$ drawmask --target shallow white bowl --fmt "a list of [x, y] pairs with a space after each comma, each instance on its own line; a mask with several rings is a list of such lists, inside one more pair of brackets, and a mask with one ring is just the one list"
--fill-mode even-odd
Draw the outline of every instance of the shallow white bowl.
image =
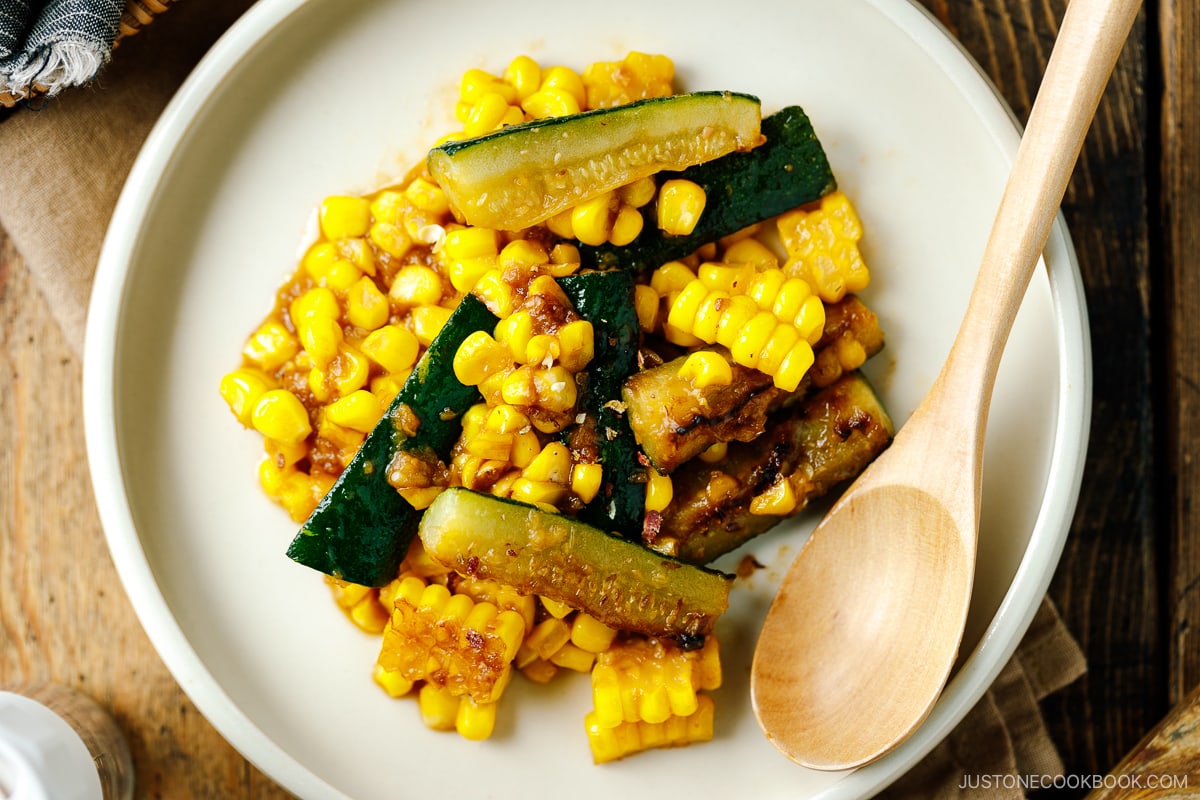
[[447, 786], [479, 796], [538, 795], [540, 785], [578, 797], [701, 796], [846, 797], [870, 795], [910, 767], [951, 729], [983, 692], [1013, 651], [1048, 585], [1071, 521], [1082, 468], [1089, 412], [1090, 356], [1079, 276], [1065, 228], [1057, 225], [1014, 330], [998, 379], [988, 440], [978, 580], [959, 670], [927, 722], [898, 751], [848, 775], [809, 772], [782, 758], [759, 732], [748, 702], [748, 668], [758, 626], [780, 575], [811, 528], [810, 516], [766, 535], [747, 548], [768, 568], [739, 583], [720, 629], [727, 681], [718, 692], [716, 743], [679, 750], [653, 752], [601, 767], [592, 766], [581, 721], [591, 702], [586, 677], [571, 675], [544, 690], [516, 680], [505, 698], [496, 735], [483, 745], [424, 730], [413, 701], [389, 701], [370, 680], [379, 640], [353, 630], [330, 600], [319, 576], [283, 556], [295, 527], [256, 487], [259, 438], [239, 428], [216, 392], [221, 375], [236, 365], [244, 337], [268, 310], [275, 287], [291, 271], [312, 208], [326, 194], [367, 189], [404, 172], [450, 122], [457, 77], [474, 65], [498, 72], [518, 53], [577, 67], [637, 50], [671, 55], [684, 88], [744, 90], [761, 96], [766, 111], [797, 102], [813, 117], [843, 189], [855, 200], [868, 231], [863, 247], [874, 278], [864, 297], [880, 314], [889, 342], [869, 371], [898, 422], [905, 419], [930, 384], [953, 338], [1018, 139], [1014, 121], [974, 65], [926, 14], [903, 0], [771, 0], [713, 14], [686, 0], [615, 0], [565, 9], [553, 0], [507, 3], [462, 0], [451, 7], [431, 0], [262, 0], [215, 46], [165, 111], [129, 177], [102, 253], [90, 313], [84, 370], [87, 440], [95, 492], [115, 563], [140, 619], [168, 667], [202, 712], [237, 749], [286, 788], [307, 799], [415, 797]]

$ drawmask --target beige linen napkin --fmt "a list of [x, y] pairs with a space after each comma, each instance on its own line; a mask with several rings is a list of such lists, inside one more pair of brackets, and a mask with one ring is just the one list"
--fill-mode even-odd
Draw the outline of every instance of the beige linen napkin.
[[[171, 95], [212, 42], [251, 4], [251, 0], [197, 0], [177, 3], [137, 37], [123, 42], [111, 64], [91, 87], [64, 92], [38, 110], [18, 109], [0, 123], [0, 151], [6, 155], [3, 181], [0, 185], [0, 224], [9, 234], [76, 352], [82, 349], [86, 309], [96, 262], [107, 222], [123, 182], [143, 140]], [[885, 794], [890, 798], [932, 798], [1021, 797], [1020, 789], [1003, 792], [966, 779], [984, 776], [1061, 775], [1063, 766], [1043, 722], [1037, 701], [1077, 679], [1085, 670], [1085, 658], [1049, 600], [1045, 600], [1018, 651], [987, 694], [949, 738]], [[157, 0], [130, 0], [131, 7]]]

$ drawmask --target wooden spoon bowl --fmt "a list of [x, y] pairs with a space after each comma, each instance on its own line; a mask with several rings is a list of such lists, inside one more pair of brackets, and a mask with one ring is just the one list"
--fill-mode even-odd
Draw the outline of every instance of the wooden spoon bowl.
[[1073, 0], [1069, 5], [998, 210], [963, 321], [947, 359], [933, 387], [885, 453], [850, 488], [822, 520], [788, 572], [765, 619], [752, 666], [751, 689], [755, 712], [768, 739], [789, 758], [810, 767], [831, 770], [856, 767], [884, 755], [910, 735], [931, 712], [956, 659], [969, 606], [975, 566], [984, 438], [991, 395], [1004, 346], [1045, 242], [1105, 85], [1139, 9], [1138, 0]]

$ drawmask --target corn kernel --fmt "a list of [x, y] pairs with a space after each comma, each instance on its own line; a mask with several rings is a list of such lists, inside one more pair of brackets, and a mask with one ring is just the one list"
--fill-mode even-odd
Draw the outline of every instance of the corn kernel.
[[472, 291], [487, 307], [494, 315], [502, 319], [512, 314], [516, 308], [518, 300], [515, 289], [503, 279], [502, 273], [496, 269], [492, 269], [483, 275], [476, 283]]
[[538, 369], [532, 374], [538, 405], [549, 411], [563, 413], [574, 409], [577, 399], [577, 386], [573, 375], [561, 365], [556, 365], [546, 369]]
[[744, 327], [760, 312], [757, 306], [747, 295], [736, 295], [731, 297], [729, 303], [722, 314], [721, 319], [718, 325], [716, 341], [727, 348], [731, 348]]
[[731, 356], [735, 362], [741, 365], [753, 368], [757, 367], [761, 354], [767, 343], [774, 329], [779, 326], [779, 322], [770, 312], [760, 311], [746, 323], [737, 335], [730, 348]]
[[694, 271], [682, 262], [672, 261], [664, 264], [652, 272], [650, 285], [659, 295], [665, 297], [670, 293], [681, 291], [698, 278]]
[[442, 256], [450, 261], [489, 256], [495, 256], [499, 252], [498, 236], [496, 231], [488, 228], [476, 227], [466, 227], [455, 229], [447, 233], [442, 248]]
[[618, 195], [623, 203], [634, 208], [640, 208], [646, 205], [653, 199], [657, 189], [657, 185], [653, 177], [647, 176], [618, 188]]
[[275, 381], [259, 369], [244, 367], [234, 370], [222, 377], [219, 387], [220, 394], [226, 402], [237, 419], [245, 426], [250, 426], [252, 413], [262, 395], [275, 387]]
[[782, 270], [774, 269], [757, 274], [751, 282], [746, 293], [754, 300], [761, 310], [772, 310], [780, 289], [787, 279]]
[[557, 337], [561, 351], [559, 359], [561, 364], [570, 372], [578, 372], [584, 369], [591, 361], [594, 356], [594, 329], [591, 322], [582, 319], [572, 321], [561, 327], [558, 332]]
[[513, 481], [510, 491], [510, 495], [514, 500], [540, 506], [545, 505], [556, 507], [565, 495], [566, 491], [565, 487], [559, 484], [546, 481], [533, 480], [523, 476]]
[[289, 361], [300, 350], [300, 344], [288, 329], [277, 320], [267, 320], [247, 340], [242, 352], [247, 359], [265, 371], [271, 372]]
[[252, 412], [251, 419], [253, 427], [265, 436], [285, 444], [296, 444], [306, 439], [312, 430], [307, 410], [295, 395], [284, 389], [272, 389], [262, 394]]
[[699, 280], [694, 280], [687, 285], [671, 303], [667, 319], [668, 324], [680, 330], [688, 332], [692, 330], [694, 321], [701, 304], [710, 292]]
[[332, 240], [366, 235], [370, 220], [370, 203], [366, 198], [345, 196], [329, 196], [322, 202], [319, 212], [319, 224], [325, 237]]
[[685, 360], [678, 371], [679, 377], [689, 380], [698, 388], [705, 388], [712, 385], [729, 385], [732, 381], [732, 370], [727, 360], [716, 352], [706, 350], [692, 353]]
[[785, 357], [801, 338], [796, 328], [790, 325], [782, 324], [774, 328], [761, 351], [757, 368], [766, 374], [773, 375], [778, 371]]
[[586, 92], [581, 76], [569, 67], [561, 66], [552, 66], [542, 71], [540, 90], [557, 89], [566, 92], [574, 97], [579, 108], [585, 107], [587, 99]]
[[309, 317], [300, 324], [299, 329], [300, 341], [304, 348], [312, 358], [314, 364], [320, 367], [325, 367], [336, 355], [344, 337], [341, 327], [336, 320], [325, 317]]
[[498, 461], [505, 461], [509, 459], [514, 435], [506, 433], [497, 433], [485, 430], [478, 433], [467, 440], [465, 445], [466, 451], [472, 455], [485, 460]]
[[482, 741], [490, 737], [494, 729], [496, 718], [496, 702], [478, 703], [465, 696], [460, 699], [455, 720], [455, 728], [461, 737], [474, 741]]
[[481, 69], [469, 69], [464, 74], [460, 83], [460, 97], [464, 102], [475, 103], [483, 93], [491, 91], [499, 93], [509, 102], [515, 99], [515, 89], [495, 76]]
[[550, 661], [557, 666], [583, 673], [589, 672], [595, 662], [595, 653], [585, 650], [570, 642], [566, 642], [551, 656]]
[[778, 269], [779, 265], [778, 258], [774, 252], [761, 241], [751, 237], [739, 239], [739, 240], [726, 247], [723, 257], [724, 261], [748, 264], [752, 266], [759, 272]]
[[328, 241], [321, 241], [311, 246], [306, 253], [302, 260], [305, 271], [315, 280], [320, 280], [326, 275], [329, 269], [341, 256], [335, 243]]
[[416, 361], [420, 345], [416, 336], [406, 329], [396, 325], [383, 325], [364, 338], [360, 346], [363, 353], [390, 373], [399, 373], [412, 367]]
[[420, 265], [406, 265], [397, 272], [388, 295], [402, 307], [410, 307], [424, 305], [437, 305], [445, 290], [440, 276], [431, 268]]
[[413, 244], [412, 238], [401, 224], [378, 221], [371, 225], [368, 234], [369, 238], [373, 244], [393, 258], [402, 258], [408, 253]]
[[485, 419], [484, 426], [487, 430], [498, 433], [515, 434], [528, 427], [530, 423], [528, 417], [516, 408], [506, 404], [502, 404], [490, 409]]
[[551, 662], [537, 658], [520, 667], [521, 672], [525, 677], [534, 682], [540, 684], [545, 684], [550, 682], [554, 678], [557, 673], [559, 668]]
[[410, 318], [414, 334], [421, 345], [428, 346], [442, 329], [451, 314], [451, 310], [440, 306], [427, 305], [412, 309]]
[[345, 396], [327, 406], [325, 412], [333, 422], [344, 427], [365, 433], [369, 432], [384, 414], [384, 408], [375, 395], [368, 391], [360, 389]]
[[373, 252], [364, 238], [356, 237], [355, 238], [339, 240], [337, 244], [338, 251], [341, 258], [351, 263], [362, 272], [373, 277], [377, 271]]
[[390, 697], [397, 698], [407, 695], [413, 688], [414, 682], [406, 679], [396, 671], [389, 671], [376, 664], [373, 674], [373, 679]]
[[651, 332], [655, 330], [657, 325], [660, 298], [653, 288], [644, 284], [635, 285], [634, 305], [640, 329], [645, 332]]
[[382, 632], [389, 619], [389, 613], [381, 605], [373, 594], [368, 594], [352, 607], [349, 611], [349, 616], [356, 626], [367, 633], [378, 634]]
[[434, 730], [448, 731], [455, 729], [460, 702], [460, 698], [453, 695], [445, 688], [432, 683], [426, 683], [421, 687], [418, 697], [419, 710], [426, 726]]
[[655, 511], [662, 512], [668, 507], [673, 497], [673, 485], [670, 476], [661, 474], [653, 468], [649, 468], [646, 490], [645, 507], [646, 511]]
[[527, 366], [521, 366], [504, 376], [501, 393], [504, 402], [513, 405], [533, 405], [537, 399], [537, 393], [534, 381], [533, 370]]
[[600, 464], [590, 463], [588, 464], [575, 464], [572, 468], [570, 485], [573, 492], [578, 495], [584, 503], [591, 503], [598, 494], [602, 484], [603, 474], [603, 469]]
[[575, 238], [574, 230], [572, 224], [572, 219], [573, 209], [568, 208], [547, 219], [545, 222], [546, 227], [555, 235], [564, 239], [571, 239]]
[[543, 596], [539, 596], [538, 600], [545, 610], [553, 617], [560, 620], [571, 614], [574, 609], [564, 602]]
[[749, 286], [756, 276], [754, 268], [747, 264], [728, 264], [720, 262], [708, 262], [701, 265], [697, 273], [699, 279], [711, 290], [721, 290], [730, 294], [746, 294]]
[[813, 292], [807, 282], [799, 278], [789, 278], [780, 288], [771, 309], [772, 313], [782, 322], [792, 322], [800, 312], [801, 307], [805, 301]]
[[352, 325], [367, 330], [375, 330], [387, 322], [390, 312], [388, 301], [371, 278], [364, 276], [351, 288], [347, 296], [346, 318]]
[[818, 295], [810, 295], [801, 305], [800, 309], [795, 318], [793, 323], [802, 337], [811, 345], [815, 345], [820, 339], [823, 333], [826, 318], [824, 305]]
[[517, 100], [523, 100], [536, 91], [541, 85], [541, 68], [537, 61], [526, 55], [518, 55], [509, 64], [503, 76], [505, 81], [515, 89]]
[[570, 641], [570, 626], [561, 619], [551, 617], [539, 623], [525, 638], [525, 644], [531, 648], [541, 658], [548, 660], [565, 644]]
[[575, 238], [586, 245], [597, 246], [607, 242], [611, 231], [616, 196], [611, 192], [607, 192], [577, 205], [572, 209], [571, 222]]
[[814, 362], [815, 358], [811, 346], [805, 341], [801, 340], [797, 342], [785, 357], [773, 377], [774, 385], [787, 391], [794, 391], [805, 374]]
[[485, 331], [475, 331], [463, 340], [453, 357], [453, 370], [459, 381], [468, 386], [479, 385], [488, 375], [506, 370], [512, 366], [512, 360], [507, 348], [497, 342]]
[[267, 438], [264, 442], [264, 447], [267, 457], [279, 466], [293, 466], [308, 455], [309, 449], [306, 441], [293, 444], [286, 444]]
[[786, 477], [781, 476], [765, 490], [751, 499], [750, 508], [750, 513], [756, 515], [772, 515], [785, 516], [792, 513], [797, 508], [797, 499], [791, 483]]
[[509, 459], [513, 466], [522, 470], [528, 466], [541, 453], [541, 443], [537, 433], [532, 430], [528, 430], [515, 434]]
[[581, 612], [572, 620], [571, 635], [571, 642], [577, 647], [587, 652], [597, 653], [607, 650], [611, 645], [617, 634], [615, 629], [608, 626], [586, 613]]
[[370, 207], [371, 215], [375, 220], [394, 224], [400, 223], [403, 219], [405, 210], [410, 204], [406, 197], [402, 192], [390, 188], [379, 192], [371, 198]]
[[861, 366], [867, 360], [867, 354], [861, 343], [851, 336], [843, 335], [834, 343], [834, 349], [843, 370], [848, 371], [854, 370]]
[[644, 225], [644, 219], [642, 215], [636, 208], [626, 205], [621, 205], [613, 221], [608, 239], [615, 246], [625, 246], [634, 241], [640, 234]]
[[702, 214], [706, 203], [706, 196], [703, 188], [693, 182], [683, 179], [666, 180], [660, 188], [657, 209], [658, 227], [670, 235], [687, 235], [692, 233]]
[[337, 349], [337, 355], [329, 362], [328, 377], [334, 387], [338, 397], [346, 397], [351, 392], [357, 391], [367, 385], [367, 381], [371, 376], [371, 363], [359, 350], [348, 346]]
[[558, 88], [551, 87], [538, 90], [521, 101], [521, 108], [531, 117], [536, 119], [565, 116], [579, 113], [581, 109], [579, 102], [571, 93]]
[[723, 460], [726, 456], [728, 448], [728, 444], [724, 442], [718, 442], [711, 445], [699, 454], [698, 458], [705, 463], [718, 463]]
[[541, 266], [549, 262], [550, 257], [543, 246], [534, 240], [522, 239], [517, 239], [505, 245], [498, 255], [497, 266], [503, 270], [512, 268], [531, 269]]
[[542, 450], [523, 471], [523, 475], [530, 480], [563, 484], [567, 484], [570, 478], [572, 463], [571, 453], [567, 445], [557, 442], [550, 442]]
[[533, 317], [528, 311], [518, 310], [498, 322], [494, 331], [495, 340], [506, 345], [514, 359], [523, 363], [527, 363], [527, 353], [528, 345], [533, 336]]
[[727, 292], [718, 289], [711, 290], [698, 306], [690, 329], [692, 334], [702, 341], [715, 343], [722, 316], [730, 301], [730, 296]]
[[330, 288], [319, 286], [305, 292], [294, 299], [289, 305], [289, 316], [293, 324], [298, 326], [310, 317], [321, 316], [336, 320], [341, 312], [340, 306], [334, 293]]
[[504, 97], [496, 91], [484, 91], [470, 108], [464, 121], [464, 134], [468, 137], [477, 137], [491, 132], [497, 129], [509, 107]]

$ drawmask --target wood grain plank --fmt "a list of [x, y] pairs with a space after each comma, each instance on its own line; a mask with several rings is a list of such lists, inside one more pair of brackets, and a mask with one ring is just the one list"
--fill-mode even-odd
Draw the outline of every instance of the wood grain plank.
[[88, 475], [81, 414], [80, 361], [66, 343], [8, 239], [0, 234], [0, 576], [0, 686], [14, 686], [26, 681], [53, 679], [91, 695], [112, 713], [129, 740], [134, 755], [138, 798], [204, 799], [221, 797], [277, 799], [289, 796], [246, 763], [197, 712], [151, 647], [119, 582], [102, 533]]
[[[1088, 657], [1089, 675], [1044, 703], [1048, 726], [1070, 774], [1104, 773], [1116, 763], [1169, 708], [1162, 677], [1165, 673], [1165, 626], [1161, 609], [1160, 554], [1154, 486], [1155, 409], [1151, 368], [1154, 343], [1150, 324], [1153, 271], [1150, 242], [1147, 151], [1158, 143], [1148, 139], [1148, 104], [1143, 92], [1146, 80], [1148, 31], [1145, 11], [1132, 33], [1089, 134], [1063, 205], [1082, 271], [1090, 311], [1095, 380], [1092, 437], [1076, 519], [1050, 593]], [[1067, 3], [1063, 0], [925, 0], [925, 5], [955, 34], [988, 74], [1021, 122], [1027, 117]]]
[[1200, 495], [1200, 464], [1196, 444], [1200, 439], [1200, 323], [1195, 310], [1200, 307], [1200, 165], [1200, 68], [1196, 55], [1200, 50], [1200, 5], [1192, 0], [1163, 0], [1159, 7], [1162, 71], [1162, 153], [1161, 210], [1164, 271], [1164, 306], [1166, 361], [1171, 370], [1166, 376], [1166, 459], [1169, 471], [1170, 546], [1169, 559], [1172, 569], [1167, 601], [1170, 620], [1168, 690], [1174, 703], [1200, 683], [1200, 517], [1200, 506], [1192, 500]]

